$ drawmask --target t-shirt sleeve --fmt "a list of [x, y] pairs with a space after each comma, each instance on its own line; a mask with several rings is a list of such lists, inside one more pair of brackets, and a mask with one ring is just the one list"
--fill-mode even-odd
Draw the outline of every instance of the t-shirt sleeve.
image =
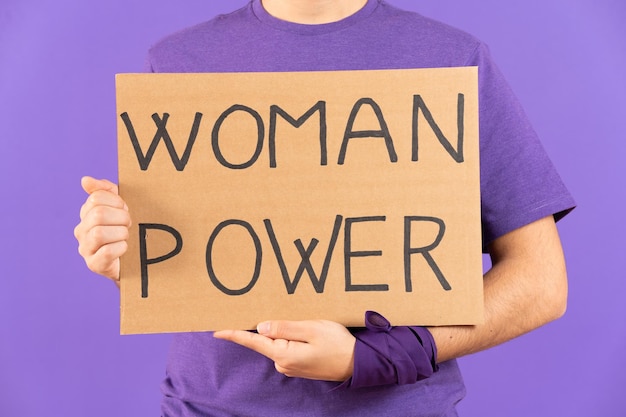
[[564, 216], [575, 207], [575, 203], [545, 151], [520, 104], [503, 76], [492, 60], [487, 47], [481, 43], [467, 65], [478, 66], [479, 82], [480, 161], [481, 185], [481, 206], [483, 237], [483, 248], [502, 235], [547, 216], [553, 215], [557, 221]]

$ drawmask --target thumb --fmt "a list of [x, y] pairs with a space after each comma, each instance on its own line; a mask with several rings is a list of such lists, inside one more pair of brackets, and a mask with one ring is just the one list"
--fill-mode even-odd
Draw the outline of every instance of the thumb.
[[114, 194], [118, 194], [118, 188], [116, 184], [108, 180], [104, 179], [99, 180], [89, 176], [85, 176], [81, 178], [81, 185], [85, 192], [91, 194], [96, 191], [100, 190], [113, 192]]
[[312, 339], [316, 333], [317, 329], [317, 323], [313, 321], [279, 321], [267, 321], [260, 323], [257, 327], [257, 332], [260, 334], [273, 339], [283, 339], [293, 341], [297, 341], [306, 342]]

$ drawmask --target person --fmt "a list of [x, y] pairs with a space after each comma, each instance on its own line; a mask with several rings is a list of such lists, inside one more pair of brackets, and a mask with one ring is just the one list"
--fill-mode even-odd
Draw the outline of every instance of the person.
[[[350, 329], [329, 321], [270, 321], [258, 324], [257, 332], [233, 331], [174, 334], [163, 385], [162, 416], [285, 416], [349, 415], [360, 416], [457, 416], [456, 404], [466, 395], [456, 358], [501, 344], [562, 316], [566, 308], [567, 280], [564, 258], [555, 222], [569, 212], [575, 205], [538, 140], [521, 107], [494, 63], [485, 44], [468, 34], [415, 13], [402, 10], [380, 0], [252, 0], [242, 8], [166, 37], [149, 50], [146, 69], [153, 72], [237, 72], [351, 70], [478, 66], [479, 78], [481, 177], [481, 206], [484, 250], [492, 257], [492, 267], [484, 276], [485, 323], [479, 326], [393, 327], [380, 316], [370, 314], [366, 329]], [[80, 252], [91, 270], [119, 282], [119, 259], [126, 251], [131, 214], [113, 182], [84, 177], [81, 184], [88, 196], [80, 211], [80, 223], [74, 228]]]

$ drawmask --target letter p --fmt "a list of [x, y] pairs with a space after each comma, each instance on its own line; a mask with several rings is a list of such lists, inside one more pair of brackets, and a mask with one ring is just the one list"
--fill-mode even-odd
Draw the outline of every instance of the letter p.
[[[179, 232], [175, 229], [167, 225], [161, 224], [144, 223], [139, 225], [140, 249], [141, 281], [141, 298], [148, 298], [148, 265], [149, 265], [161, 262], [171, 258], [179, 253], [182, 249], [182, 238]], [[169, 233], [176, 239], [176, 247], [167, 254], [154, 258], [148, 258], [147, 251], [147, 245], [146, 238], [148, 229], [152, 229], [161, 230]]]

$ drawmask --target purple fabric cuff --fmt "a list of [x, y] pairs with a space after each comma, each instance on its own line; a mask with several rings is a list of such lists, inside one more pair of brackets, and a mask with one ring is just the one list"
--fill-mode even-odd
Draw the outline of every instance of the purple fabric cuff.
[[431, 376], [438, 368], [436, 361], [437, 352], [434, 340], [427, 328], [416, 326], [408, 326], [392, 327], [388, 320], [378, 313], [369, 310], [365, 314], [365, 329], [359, 329], [353, 333], [357, 340], [354, 353], [354, 367], [353, 376], [341, 384], [338, 389], [367, 387], [396, 384], [400, 385], [413, 383]]

